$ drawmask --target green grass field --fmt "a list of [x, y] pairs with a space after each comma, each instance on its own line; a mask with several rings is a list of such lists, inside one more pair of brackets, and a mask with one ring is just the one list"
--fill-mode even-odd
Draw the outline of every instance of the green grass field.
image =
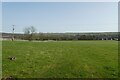
[[2, 41], [0, 41], [0, 80], [2, 77]]
[[[19, 78], [114, 78], [118, 77], [118, 41], [70, 41], [50, 42], [41, 42], [13, 41], [3, 41], [2, 46], [2, 56], [3, 66], [2, 64], [3, 77], [10, 76], [16, 77]], [[14, 60], [13, 61], [8, 59], [9, 56], [14, 56], [17, 58]]]

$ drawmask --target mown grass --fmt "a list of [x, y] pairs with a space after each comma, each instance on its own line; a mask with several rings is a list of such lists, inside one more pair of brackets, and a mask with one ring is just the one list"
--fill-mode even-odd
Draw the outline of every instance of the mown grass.
[[0, 80], [2, 77], [2, 41], [0, 39]]
[[[70, 41], [50, 42], [37, 42], [17, 41], [3, 41], [2, 46], [2, 56], [3, 66], [2, 64], [3, 70], [3, 77], [10, 76], [16, 77], [19, 78], [114, 78], [118, 77], [118, 42], [116, 41]], [[16, 60], [12, 60], [14, 61], [8, 59], [9, 56], [15, 56], [16, 58]]]

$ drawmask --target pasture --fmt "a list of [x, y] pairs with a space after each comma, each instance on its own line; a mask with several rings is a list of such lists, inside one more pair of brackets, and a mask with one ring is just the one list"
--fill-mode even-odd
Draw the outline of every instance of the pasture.
[[[12, 76], [18, 78], [117, 78], [118, 76], [118, 41], [71, 41], [45, 42], [38, 42], [20, 41], [3, 41], [2, 44], [2, 75], [3, 77]], [[13, 56], [17, 59], [13, 60], [7, 59], [11, 56]]]

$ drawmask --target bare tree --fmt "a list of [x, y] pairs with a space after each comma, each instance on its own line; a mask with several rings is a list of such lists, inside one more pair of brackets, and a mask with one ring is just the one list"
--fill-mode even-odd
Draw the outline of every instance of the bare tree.
[[30, 28], [28, 27], [24, 29], [24, 34], [30, 34]]
[[34, 26], [33, 26], [30, 27], [31, 33], [32, 34], [36, 32], [36, 30]]
[[34, 35], [33, 35], [36, 31], [35, 27], [33, 26], [29, 27], [27, 27], [24, 29], [24, 33], [27, 40], [28, 39], [30, 41], [31, 41]]

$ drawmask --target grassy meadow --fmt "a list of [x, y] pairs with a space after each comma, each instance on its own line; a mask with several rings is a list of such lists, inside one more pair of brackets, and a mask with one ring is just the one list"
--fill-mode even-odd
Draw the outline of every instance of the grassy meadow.
[[[70, 41], [46, 42], [39, 42], [21, 41], [3, 41], [2, 44], [2, 64], [3, 62], [2, 69], [2, 77], [11, 76], [18, 78], [114, 78], [118, 77], [118, 41]], [[17, 57], [15, 58], [17, 59], [13, 60], [7, 59], [11, 56]]]
[[2, 41], [0, 39], [0, 80], [2, 77]]

